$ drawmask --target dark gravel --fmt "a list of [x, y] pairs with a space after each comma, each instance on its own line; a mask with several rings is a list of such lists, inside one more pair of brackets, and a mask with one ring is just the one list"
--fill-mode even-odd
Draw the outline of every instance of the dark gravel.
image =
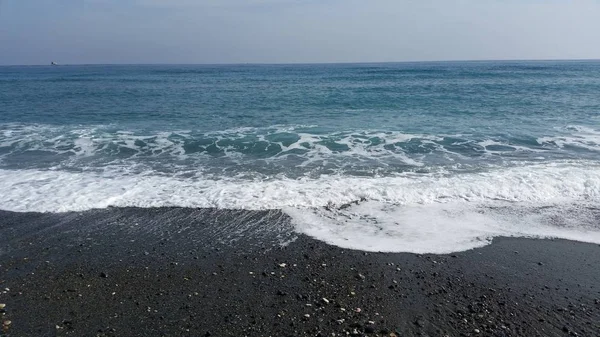
[[[431, 255], [368, 253], [333, 247], [302, 235], [293, 235], [288, 219], [278, 211], [257, 212], [170, 208], [150, 209], [115, 208], [78, 213], [48, 214], [0, 212], [0, 296], [3, 336], [360, 336], [600, 336], [600, 246], [567, 241], [501, 238], [485, 248], [448, 255]], [[295, 239], [283, 248], [278, 244]]]

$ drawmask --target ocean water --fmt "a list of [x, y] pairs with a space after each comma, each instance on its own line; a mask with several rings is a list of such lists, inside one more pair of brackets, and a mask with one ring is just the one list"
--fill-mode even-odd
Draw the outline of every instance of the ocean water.
[[0, 67], [0, 210], [60, 212], [115, 206], [158, 207], [162, 206], [207, 207], [226, 209], [280, 209], [290, 216], [297, 231], [342, 247], [372, 251], [448, 253], [483, 246], [496, 236], [550, 237], [600, 243], [600, 61], [476, 62], [312, 65], [188, 65]]

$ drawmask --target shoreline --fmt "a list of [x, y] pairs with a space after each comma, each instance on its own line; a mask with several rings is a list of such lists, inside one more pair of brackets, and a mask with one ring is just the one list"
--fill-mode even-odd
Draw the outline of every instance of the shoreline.
[[0, 231], [5, 239], [0, 244], [0, 303], [5, 304], [3, 321], [10, 321], [0, 336], [332, 336], [519, 336], [600, 336], [600, 245], [562, 240], [514, 238], [495, 238], [490, 246], [451, 254], [374, 253], [338, 248], [295, 232], [282, 212], [175, 208], [110, 208], [81, 212], [59, 213], [19, 213], [0, 211]]

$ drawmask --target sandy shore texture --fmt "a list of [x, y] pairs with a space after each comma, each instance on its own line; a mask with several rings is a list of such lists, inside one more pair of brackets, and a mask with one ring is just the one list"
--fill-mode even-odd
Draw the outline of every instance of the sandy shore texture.
[[334, 247], [293, 232], [289, 218], [279, 211], [253, 211], [170, 208], [145, 209], [112, 208], [76, 213], [49, 214], [0, 212], [0, 306], [3, 336], [388, 336], [600, 336], [600, 246], [557, 240], [500, 238], [484, 248], [448, 255], [419, 255], [404, 253], [368, 253]]

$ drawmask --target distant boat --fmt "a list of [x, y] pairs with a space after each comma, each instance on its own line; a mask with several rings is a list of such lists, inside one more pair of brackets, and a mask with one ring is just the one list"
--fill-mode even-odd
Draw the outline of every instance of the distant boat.
[[57, 66], [58, 64], [56, 62], [52, 61], [51, 64], [51, 66]]

